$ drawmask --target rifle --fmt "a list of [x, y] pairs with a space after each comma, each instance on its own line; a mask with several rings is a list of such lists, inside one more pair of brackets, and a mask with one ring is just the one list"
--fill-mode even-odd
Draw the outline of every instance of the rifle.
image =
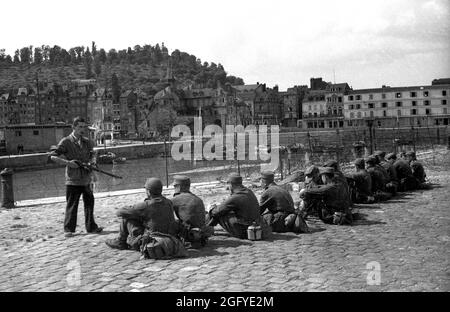
[[97, 167], [90, 164], [84, 163], [81, 162], [76, 160], [76, 162], [80, 168], [82, 168], [89, 171], [96, 171], [112, 177], [122, 179], [122, 177], [102, 170]]

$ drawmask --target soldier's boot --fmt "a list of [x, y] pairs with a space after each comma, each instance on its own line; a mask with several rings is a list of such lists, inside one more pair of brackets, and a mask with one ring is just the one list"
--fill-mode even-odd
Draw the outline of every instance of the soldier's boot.
[[105, 244], [112, 248], [121, 250], [125, 250], [128, 249], [128, 244], [125, 242], [117, 238], [113, 239], [107, 239], [105, 242]]

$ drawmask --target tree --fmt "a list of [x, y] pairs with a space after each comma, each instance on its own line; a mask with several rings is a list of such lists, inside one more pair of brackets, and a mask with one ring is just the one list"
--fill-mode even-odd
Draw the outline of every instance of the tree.
[[99, 77], [101, 73], [101, 64], [100, 59], [98, 54], [94, 59], [94, 71], [97, 77]]
[[49, 54], [49, 63], [53, 65], [60, 64], [62, 63], [61, 51], [61, 47], [60, 47], [56, 45], [54, 47], [50, 49]]
[[86, 70], [86, 74], [85, 78], [88, 79], [94, 78], [93, 77], [94, 75], [92, 71], [92, 56], [90, 52], [89, 47], [87, 47], [85, 52], [84, 55], [84, 63]]
[[120, 98], [121, 93], [121, 89], [119, 84], [119, 80], [115, 72], [112, 76], [111, 81], [112, 79], [112, 87], [113, 99], [114, 103], [118, 103]]
[[42, 45], [41, 50], [42, 48], [43, 62], [48, 62], [49, 60], [50, 48], [51, 50], [50, 46], [46, 45]]
[[77, 62], [77, 54], [75, 48], [71, 48], [70, 50], [69, 48], [70, 61], [72, 64], [76, 64]]
[[14, 63], [20, 63], [20, 59], [19, 54], [20, 56], [20, 52], [18, 49], [15, 51], [14, 58]]
[[20, 50], [20, 59], [21, 63], [28, 64], [32, 63], [31, 62], [32, 48], [31, 46], [29, 47], [24, 47], [21, 49]]
[[103, 48], [99, 50], [98, 57], [99, 61], [103, 64], [106, 62], [107, 58], [107, 56], [105, 51]]
[[92, 41], [92, 49], [91, 47], [92, 52], [92, 56], [95, 57], [97, 54], [97, 49], [96, 45], [94, 41]]
[[111, 63], [115, 62], [118, 58], [118, 54], [116, 50], [114, 49], [110, 49], [108, 53], [107, 58], [109, 62], [110, 63]]
[[34, 50], [34, 63], [37, 64], [41, 64], [43, 61], [42, 49], [38, 47], [37, 46]]

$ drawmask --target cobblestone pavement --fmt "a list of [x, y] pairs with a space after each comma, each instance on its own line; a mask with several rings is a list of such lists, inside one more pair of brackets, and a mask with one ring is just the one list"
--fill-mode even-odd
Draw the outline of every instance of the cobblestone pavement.
[[[311, 234], [275, 234], [274, 240], [253, 242], [231, 238], [222, 231], [218, 231], [205, 248], [199, 251], [189, 250], [189, 258], [170, 260], [140, 260], [139, 253], [132, 251], [119, 251], [108, 248], [103, 241], [117, 236], [118, 222], [114, 212], [117, 208], [143, 199], [144, 194], [115, 196], [96, 200], [96, 219], [98, 224], [106, 228], [102, 235], [86, 234], [83, 229], [84, 217], [81, 203], [79, 211], [78, 234], [71, 238], [64, 238], [62, 228], [65, 203], [40, 204], [0, 211], [0, 291], [450, 291], [449, 265], [450, 219], [450, 166], [431, 166], [426, 166], [431, 181], [438, 185], [432, 190], [406, 193], [386, 203], [358, 206], [361, 218], [352, 226], [340, 226], [326, 225], [316, 220], [310, 220]], [[225, 195], [225, 191], [214, 188], [193, 190], [201, 194], [208, 204]]]

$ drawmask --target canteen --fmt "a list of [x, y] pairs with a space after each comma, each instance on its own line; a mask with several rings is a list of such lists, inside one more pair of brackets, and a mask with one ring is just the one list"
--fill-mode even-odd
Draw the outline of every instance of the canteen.
[[263, 239], [262, 238], [262, 230], [261, 226], [257, 225], [256, 222], [252, 222], [254, 223], [248, 227], [247, 231], [248, 239], [254, 241]]

